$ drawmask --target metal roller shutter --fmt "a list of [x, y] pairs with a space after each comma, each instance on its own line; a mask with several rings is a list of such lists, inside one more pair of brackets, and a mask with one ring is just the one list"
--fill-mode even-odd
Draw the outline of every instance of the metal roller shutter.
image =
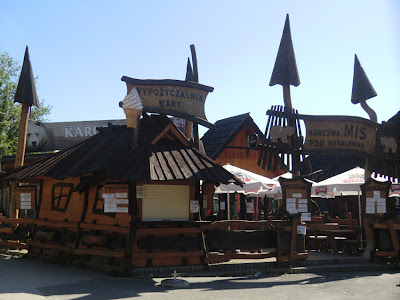
[[187, 221], [189, 220], [189, 203], [190, 187], [186, 185], [144, 185], [144, 196], [142, 206], [142, 217], [143, 221], [158, 221], [162, 220]]

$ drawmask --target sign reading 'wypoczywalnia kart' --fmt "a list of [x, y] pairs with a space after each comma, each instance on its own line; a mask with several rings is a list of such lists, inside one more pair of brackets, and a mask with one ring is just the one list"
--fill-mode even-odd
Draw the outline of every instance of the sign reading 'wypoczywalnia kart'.
[[306, 139], [304, 145], [304, 150], [308, 153], [355, 153], [353, 154], [360, 153], [365, 154], [372, 153], [374, 147], [376, 136], [376, 129], [378, 124], [369, 120], [357, 117], [339, 116], [308, 116], [302, 115], [301, 118], [304, 119], [306, 130]]
[[213, 91], [212, 87], [206, 86], [195, 82], [175, 80], [166, 79], [164, 80], [144, 80], [131, 78], [123, 76], [121, 80], [127, 83], [128, 94], [133, 87], [136, 87], [143, 104], [143, 111], [157, 113], [161, 113], [191, 120], [208, 127], [212, 127], [214, 125], [207, 121], [205, 114], [205, 101], [208, 93]]

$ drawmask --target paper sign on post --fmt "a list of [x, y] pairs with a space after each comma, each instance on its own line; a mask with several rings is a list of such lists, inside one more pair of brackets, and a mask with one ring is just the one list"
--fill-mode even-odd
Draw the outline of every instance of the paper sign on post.
[[377, 205], [377, 213], [386, 213], [386, 205]]
[[136, 198], [144, 198], [144, 186], [137, 186], [136, 189]]
[[298, 211], [301, 212], [308, 212], [308, 208], [307, 204], [299, 204], [298, 207]]
[[198, 213], [199, 211], [199, 202], [196, 200], [191, 200], [190, 203], [190, 213]]
[[302, 225], [298, 225], [297, 228], [297, 234], [300, 234], [305, 235], [306, 233], [306, 226]]
[[301, 220], [304, 221], [311, 221], [311, 213], [301, 213]]
[[128, 198], [128, 194], [126, 193], [116, 193], [116, 198]]
[[116, 198], [104, 198], [104, 212], [107, 213], [116, 212], [117, 208], [117, 203]]
[[286, 207], [288, 211], [293, 210], [297, 210], [297, 208], [296, 203], [287, 203]]
[[117, 199], [117, 204], [129, 204], [129, 200], [127, 199]]
[[254, 213], [254, 206], [253, 202], [247, 202], [246, 205], [246, 209], [247, 213]]

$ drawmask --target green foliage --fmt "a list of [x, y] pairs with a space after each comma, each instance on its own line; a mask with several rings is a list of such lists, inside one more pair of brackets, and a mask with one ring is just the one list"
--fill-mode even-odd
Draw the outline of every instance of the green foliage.
[[[0, 52], [0, 156], [7, 155], [13, 155], [16, 151], [18, 140], [18, 131], [21, 107], [20, 103], [14, 103], [14, 98], [18, 83], [21, 66], [9, 56], [8, 52]], [[30, 114], [30, 119], [38, 121], [48, 121], [47, 118], [51, 111], [51, 106], [45, 106], [42, 100], [39, 108], [33, 107]]]

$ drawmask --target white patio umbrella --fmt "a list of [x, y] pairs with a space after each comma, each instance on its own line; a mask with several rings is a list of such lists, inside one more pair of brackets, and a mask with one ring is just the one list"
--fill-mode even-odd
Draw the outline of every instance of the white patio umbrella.
[[318, 196], [328, 198], [332, 198], [338, 196], [358, 195], [361, 191], [359, 186], [365, 182], [364, 177], [365, 172], [363, 168], [357, 167], [350, 170], [324, 180], [318, 183], [313, 184], [312, 189], [312, 196]]
[[238, 178], [243, 181], [244, 184], [243, 187], [233, 184], [222, 184], [216, 188], [215, 193], [238, 192], [251, 196], [255, 196], [255, 197], [263, 195], [264, 192], [273, 190], [280, 183], [274, 180], [257, 174], [234, 166], [229, 164], [222, 166], [228, 171], [235, 175]]
[[[360, 186], [365, 183], [364, 175], [365, 171], [363, 168], [357, 167], [350, 170], [337, 175], [322, 181], [318, 183], [313, 184], [312, 189], [312, 195], [321, 197], [332, 198], [338, 196], [344, 196], [359, 195], [361, 192]], [[397, 179], [392, 182], [394, 189], [391, 189], [392, 193], [388, 195], [393, 196], [400, 191], [396, 190], [398, 182]], [[375, 176], [374, 172], [371, 177], [378, 181], [386, 181], [389, 180], [382, 176]]]

